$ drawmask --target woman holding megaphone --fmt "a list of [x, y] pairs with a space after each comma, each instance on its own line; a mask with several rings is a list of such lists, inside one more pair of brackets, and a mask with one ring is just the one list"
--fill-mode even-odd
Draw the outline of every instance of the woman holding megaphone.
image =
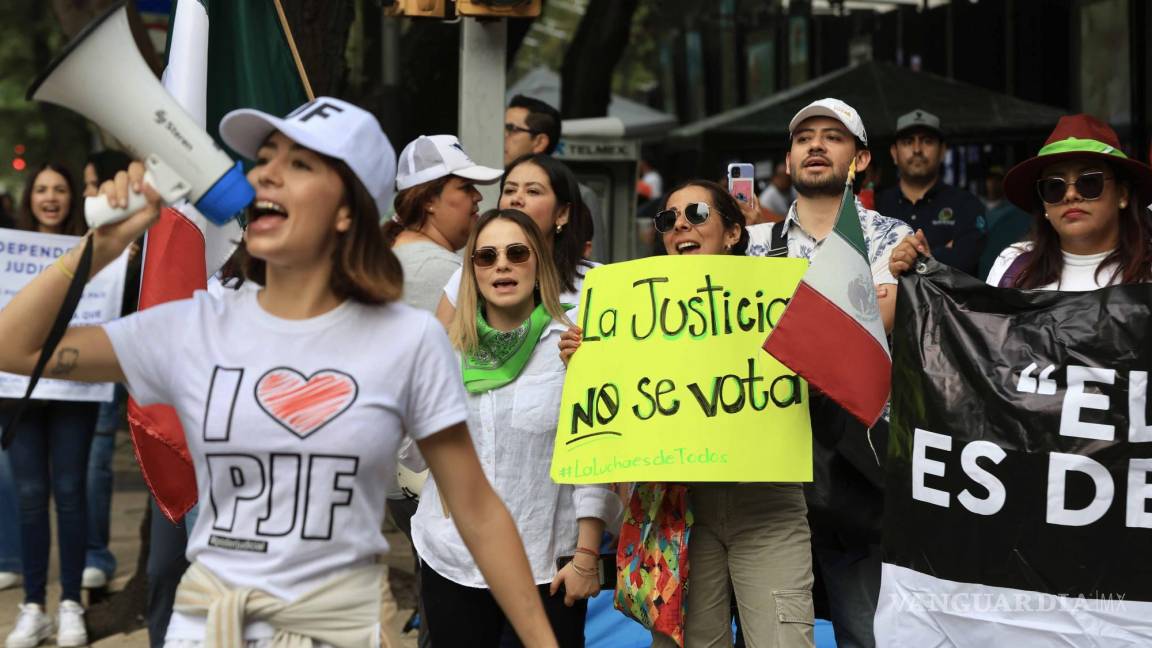
[[[378, 230], [379, 214], [390, 198], [395, 169], [393, 149], [372, 114], [338, 99], [320, 98], [283, 119], [253, 110], [237, 110], [224, 117], [220, 131], [227, 144], [257, 163], [247, 177], [257, 191], [241, 246], [245, 275], [264, 288], [168, 303], [103, 325], [68, 329], [51, 364], [67, 356], [56, 376], [78, 381], [122, 381], [140, 404], [168, 403], [179, 413], [195, 465], [201, 512], [187, 545], [190, 568], [181, 583], [167, 637], [169, 646], [268, 646], [311, 639], [318, 646], [377, 646], [381, 573], [375, 562], [389, 548], [381, 532], [387, 476], [395, 473], [395, 453], [404, 433], [416, 440], [468, 546], [502, 608], [527, 646], [556, 646], [512, 518], [483, 475], [469, 436], [458, 366], [445, 333], [432, 316], [398, 303], [403, 272]], [[78, 246], [41, 274], [0, 311], [0, 370], [30, 374], [81, 255]], [[149, 204], [122, 221], [89, 233], [94, 273], [112, 261], [157, 219], [159, 197], [142, 182], [143, 166], [135, 164], [100, 189], [114, 208], [127, 206], [130, 190], [143, 191]]]

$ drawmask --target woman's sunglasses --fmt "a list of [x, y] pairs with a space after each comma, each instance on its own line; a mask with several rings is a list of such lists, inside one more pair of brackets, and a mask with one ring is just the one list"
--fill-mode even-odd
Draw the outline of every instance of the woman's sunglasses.
[[[679, 212], [678, 208], [671, 208], [660, 211], [653, 216], [653, 223], [656, 230], [661, 233], [671, 232], [675, 227]], [[684, 216], [688, 223], [694, 226], [700, 225], [706, 221], [710, 212], [708, 204], [701, 202], [696, 202], [685, 205]]]
[[[1073, 183], [1079, 196], [1086, 200], [1094, 200], [1100, 198], [1103, 192], [1106, 181], [1112, 179], [1102, 171], [1089, 171], [1080, 175]], [[1038, 193], [1043, 202], [1047, 204], [1058, 204], [1063, 202], [1067, 190], [1068, 182], [1062, 177], [1049, 177], [1037, 180], [1037, 187]]]
[[[477, 267], [483, 268], [487, 268], [495, 265], [498, 261], [501, 250], [495, 247], [487, 246], [475, 250], [472, 255], [473, 264]], [[513, 264], [521, 264], [527, 262], [531, 256], [531, 250], [529, 246], [521, 243], [514, 243], [506, 247], [503, 251], [508, 261]]]

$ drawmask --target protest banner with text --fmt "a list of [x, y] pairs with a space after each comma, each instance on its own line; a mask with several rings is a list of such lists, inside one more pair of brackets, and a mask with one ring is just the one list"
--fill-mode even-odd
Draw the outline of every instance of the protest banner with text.
[[1152, 421], [1148, 407], [1148, 373], [1152, 368], [1152, 284], [1136, 284], [1078, 293], [997, 289], [930, 260], [920, 275], [901, 277], [893, 341], [893, 384], [885, 511], [883, 580], [875, 624], [877, 646], [1152, 646], [1152, 478]]
[[811, 438], [806, 383], [761, 349], [763, 339], [783, 312], [808, 264], [805, 260], [710, 256], [657, 257], [598, 267], [588, 272], [577, 322], [584, 330], [582, 345], [570, 362], [563, 394], [551, 475], [559, 483], [654, 481], [806, 481], [812, 479]]
[[[22, 288], [80, 241], [80, 237], [41, 233], [9, 229], [0, 229], [0, 307], [5, 306]], [[89, 281], [70, 325], [97, 325], [120, 316], [127, 264], [127, 252]], [[32, 395], [36, 399], [79, 401], [112, 401], [114, 384], [110, 383], [86, 383], [52, 379], [54, 360], [45, 369], [44, 377], [38, 384]], [[28, 386], [27, 377], [0, 372], [0, 398], [22, 398]]]

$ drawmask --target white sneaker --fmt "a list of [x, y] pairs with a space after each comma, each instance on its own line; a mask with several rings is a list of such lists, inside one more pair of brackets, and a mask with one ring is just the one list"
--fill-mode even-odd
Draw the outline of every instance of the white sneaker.
[[82, 589], [97, 589], [105, 587], [108, 583], [108, 577], [103, 570], [93, 567], [87, 567], [83, 570], [82, 577]]
[[84, 618], [84, 609], [79, 603], [69, 600], [61, 601], [58, 611], [57, 630], [57, 645], [61, 647], [80, 647], [88, 645], [88, 638]]
[[45, 614], [41, 606], [33, 603], [19, 605], [20, 612], [13, 630], [7, 637], [6, 648], [34, 648], [51, 636], [53, 629], [53, 624], [51, 618]]
[[21, 578], [19, 573], [14, 572], [4, 572], [0, 571], [0, 590], [4, 590], [15, 586], [19, 583]]

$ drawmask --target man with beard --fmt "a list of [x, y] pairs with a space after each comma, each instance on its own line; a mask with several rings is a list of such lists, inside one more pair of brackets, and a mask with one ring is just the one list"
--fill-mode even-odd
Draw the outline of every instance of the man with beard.
[[[880, 588], [880, 529], [883, 501], [881, 460], [887, 443], [887, 421], [881, 420], [870, 431], [825, 396], [813, 391], [810, 400], [813, 434], [814, 482], [804, 485], [812, 537], [816, 600], [821, 604], [826, 597], [827, 607], [816, 606], [819, 613], [827, 613], [833, 624], [838, 647], [847, 648], [872, 648], [875, 644], [872, 627]], [[791, 145], [785, 161], [798, 196], [781, 223], [749, 226], [748, 255], [798, 257], [811, 259], [835, 226], [851, 162], [855, 161], [857, 174], [863, 174], [871, 160], [865, 129], [856, 110], [838, 99], [821, 99], [800, 110], [789, 123]], [[895, 310], [896, 280], [885, 266], [894, 247], [913, 230], [900, 221], [865, 208], [857, 198], [856, 204], [886, 330], [891, 330]]]
[[923, 231], [935, 257], [940, 261], [970, 274], [976, 275], [984, 243], [984, 206], [978, 198], [969, 192], [940, 182], [940, 167], [947, 150], [938, 118], [923, 110], [915, 110], [898, 118], [896, 141], [890, 148], [892, 158], [899, 171], [899, 184], [878, 194], [876, 202], [877, 209], [888, 216], [900, 219], [912, 227]]

